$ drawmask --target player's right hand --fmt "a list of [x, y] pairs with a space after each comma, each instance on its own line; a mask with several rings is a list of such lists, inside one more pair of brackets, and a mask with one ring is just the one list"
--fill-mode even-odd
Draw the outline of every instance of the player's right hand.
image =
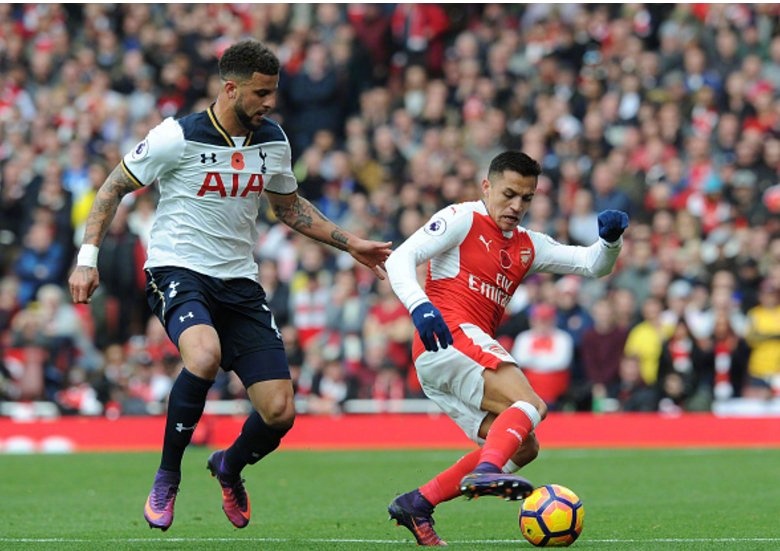
[[99, 285], [99, 275], [97, 269], [87, 266], [77, 266], [70, 275], [69, 282], [69, 286], [72, 298], [74, 303], [88, 303], [92, 295]]
[[446, 348], [453, 343], [453, 337], [442, 316], [438, 309], [430, 302], [424, 302], [416, 307], [411, 314], [413, 322], [420, 336], [422, 342], [426, 350], [434, 352], [438, 350], [437, 341], [442, 348]]

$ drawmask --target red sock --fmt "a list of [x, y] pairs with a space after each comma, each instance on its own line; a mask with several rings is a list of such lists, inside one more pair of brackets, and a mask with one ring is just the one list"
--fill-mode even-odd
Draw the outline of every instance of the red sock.
[[486, 462], [494, 465], [500, 470], [514, 454], [533, 427], [532, 421], [524, 411], [516, 407], [509, 407], [496, 418], [489, 431], [478, 463]]
[[462, 457], [453, 465], [419, 488], [420, 493], [434, 506], [445, 501], [452, 499], [461, 495], [460, 488], [460, 482], [463, 477], [471, 472], [476, 467], [482, 450], [478, 448]]

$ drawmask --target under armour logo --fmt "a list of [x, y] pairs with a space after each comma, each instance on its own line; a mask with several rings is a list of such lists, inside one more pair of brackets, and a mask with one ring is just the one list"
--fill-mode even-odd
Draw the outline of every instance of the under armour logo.
[[176, 288], [180, 285], [180, 282], [174, 282], [176, 281], [169, 283], [169, 290], [170, 288], [169, 294], [169, 298], [174, 298], [177, 294], [178, 293]]
[[180, 433], [186, 430], [187, 431], [194, 431], [197, 425], [197, 423], [196, 422], [193, 426], [189, 427], [184, 426], [183, 423], [180, 422], [176, 424], [175, 430]]
[[426, 318], [434, 318], [435, 316], [434, 312], [432, 311], [424, 313], [423, 312], [423, 317]]
[[213, 164], [217, 163], [217, 158], [216, 153], [210, 153], [212, 154], [208, 155], [205, 153], [201, 153], [201, 161], [199, 161], [203, 164], [207, 164], [205, 163], [210, 160], [211, 163]]
[[262, 162], [261, 171], [261, 173], [265, 174], [267, 170], [266, 166], [266, 162], [267, 154], [262, 151], [261, 147], [258, 151], [259, 156]]
[[487, 241], [483, 235], [481, 235], [480, 234], [479, 239], [485, 246], [487, 251], [489, 252], [489, 248], [491, 243], [492, 243], [492, 240]]
[[192, 311], [190, 311], [185, 315], [179, 316], [180, 322], [181, 323], [182, 323], [187, 319], [189, 318], [194, 319], [194, 315]]

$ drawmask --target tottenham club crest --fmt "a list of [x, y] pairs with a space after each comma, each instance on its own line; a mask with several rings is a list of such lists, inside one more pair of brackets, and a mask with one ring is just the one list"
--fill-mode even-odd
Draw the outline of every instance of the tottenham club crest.
[[424, 228], [425, 233], [434, 236], [442, 235], [446, 229], [446, 221], [440, 218], [437, 218], [430, 221]]

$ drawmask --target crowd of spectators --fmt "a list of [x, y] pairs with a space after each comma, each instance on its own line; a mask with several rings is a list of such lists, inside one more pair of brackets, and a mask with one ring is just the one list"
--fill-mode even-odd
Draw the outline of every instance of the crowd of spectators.
[[[746, 397], [764, 400], [780, 395], [780, 11], [777, 4], [95, 4], [0, 4], [0, 400], [55, 402], [62, 413], [141, 414], [163, 405], [181, 358], [145, 304], [142, 264], [157, 200], [154, 185], [126, 198], [99, 252], [101, 286], [89, 306], [71, 304], [65, 284], [95, 191], [124, 154], [162, 119], [204, 109], [216, 98], [218, 57], [229, 44], [248, 36], [270, 44], [283, 62], [276, 117], [292, 144], [294, 170], [303, 194], [328, 216], [354, 233], [397, 244], [446, 203], [475, 199], [491, 157], [506, 148], [521, 149], [541, 162], [544, 172], [524, 226], [549, 233], [561, 242], [587, 245], [597, 239], [596, 212], [620, 208], [632, 216], [616, 272], [601, 280], [532, 276], [510, 302], [499, 336], [554, 410], [708, 411], [715, 401]], [[388, 285], [340, 253], [297, 236], [264, 209], [258, 218], [260, 278], [284, 338], [300, 402], [311, 412], [336, 413], [350, 398], [422, 398], [409, 355], [413, 324]], [[243, 398], [240, 383], [223, 373], [211, 391], [214, 399]]]

